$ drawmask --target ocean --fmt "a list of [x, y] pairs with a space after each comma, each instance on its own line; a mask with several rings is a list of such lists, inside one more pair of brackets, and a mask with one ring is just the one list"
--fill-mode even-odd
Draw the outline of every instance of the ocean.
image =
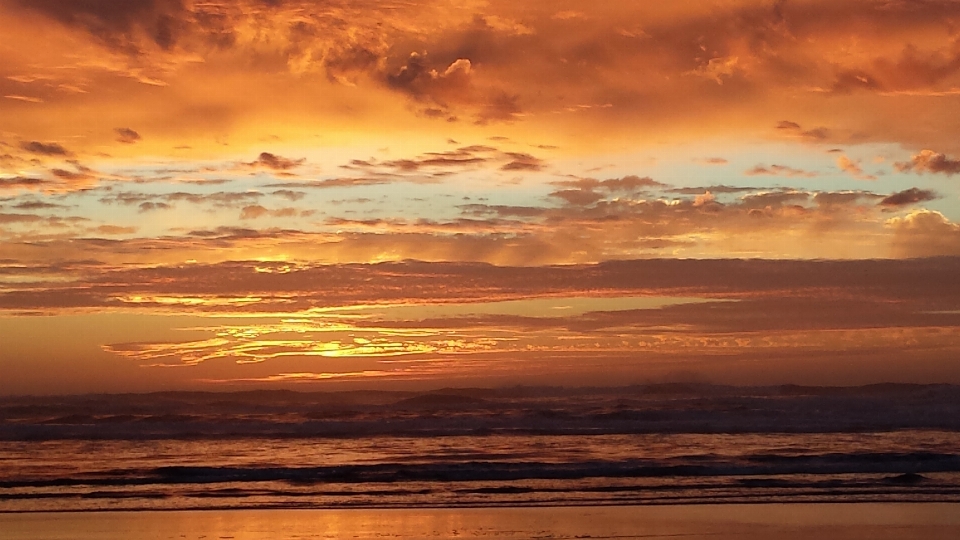
[[97, 511], [322, 509], [670, 505], [737, 503], [960, 502], [960, 387], [945, 385], [879, 385], [851, 388], [782, 386], [749, 388], [688, 384], [661, 384], [614, 388], [558, 388], [448, 389], [425, 392], [313, 392], [269, 391], [0, 398], [0, 513]]

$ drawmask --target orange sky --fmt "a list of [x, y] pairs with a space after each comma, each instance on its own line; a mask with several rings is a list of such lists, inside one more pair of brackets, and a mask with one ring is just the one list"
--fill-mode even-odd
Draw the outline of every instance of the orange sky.
[[298, 388], [535, 384], [611, 384], [680, 378], [740, 383], [851, 384], [884, 380], [959, 382], [957, 328], [960, 298], [952, 283], [960, 250], [960, 4], [944, 0], [897, 1], [425, 2], [262, 0], [0, 0], [0, 381], [6, 394], [294, 385]]

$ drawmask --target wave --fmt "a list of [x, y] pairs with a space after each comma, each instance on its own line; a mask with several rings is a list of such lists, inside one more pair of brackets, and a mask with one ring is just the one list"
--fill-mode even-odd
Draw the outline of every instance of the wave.
[[926, 473], [960, 472], [960, 454], [924, 452], [900, 453], [868, 453], [791, 456], [760, 454], [728, 459], [706, 456], [694, 456], [659, 460], [647, 459], [558, 463], [538, 462], [457, 462], [412, 464], [406, 463], [387, 463], [305, 467], [272, 466], [258, 467], [214, 466], [164, 466], [146, 470], [120, 469], [62, 478], [6, 479], [0, 481], [0, 488], [87, 486], [141, 486], [145, 485], [280, 482], [295, 484], [335, 483], [344, 484], [415, 482], [457, 482], [539, 480], [572, 480], [590, 478], [635, 478], [749, 476], [871, 474], [899, 475], [899, 483], [906, 484]]

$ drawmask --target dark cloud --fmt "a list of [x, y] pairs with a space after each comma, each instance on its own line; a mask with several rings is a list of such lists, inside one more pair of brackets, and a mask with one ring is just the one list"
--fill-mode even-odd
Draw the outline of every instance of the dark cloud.
[[785, 191], [763, 192], [753, 193], [743, 196], [741, 199], [743, 207], [749, 209], [776, 208], [787, 206], [796, 207], [796, 204], [809, 201], [811, 197], [811, 193], [803, 191]]
[[[362, 264], [303, 265], [249, 261], [120, 269], [92, 267], [87, 272], [81, 288], [75, 283], [47, 283], [0, 292], [0, 309], [42, 308], [59, 305], [61, 295], [73, 293], [83, 294], [76, 306], [99, 306], [123, 295], [213, 295], [274, 297], [292, 309], [320, 306], [338, 306], [376, 302], [479, 300], [565, 295], [626, 295], [633, 291], [651, 296], [678, 294], [742, 300], [724, 303], [716, 317], [704, 313], [721, 331], [740, 322], [736, 319], [723, 319], [743, 301], [761, 301], [765, 306], [756, 312], [757, 323], [776, 312], [781, 323], [793, 315], [774, 306], [786, 296], [810, 306], [804, 323], [814, 325], [818, 317], [841, 318], [815, 309], [819, 301], [875, 303], [884, 310], [902, 309], [904, 313], [956, 308], [953, 303], [960, 294], [960, 257], [940, 257], [931, 259], [836, 261], [709, 259], [665, 259], [616, 261], [594, 264], [535, 267], [501, 266], [481, 263], [405, 262]], [[195, 232], [196, 238], [270, 238], [250, 229], [224, 228]], [[254, 268], [286, 267], [288, 272], [254, 272]], [[652, 317], [671, 316], [663, 310], [642, 310]], [[670, 308], [697, 312], [702, 303]], [[225, 309], [213, 306], [196, 309]]]
[[178, 192], [163, 194], [149, 194], [134, 192], [125, 192], [113, 193], [98, 200], [102, 203], [107, 204], [139, 205], [141, 211], [160, 209], [167, 209], [173, 207], [168, 203], [185, 202], [196, 204], [210, 204], [216, 207], [227, 208], [247, 204], [264, 196], [261, 192], [253, 191], [245, 192], [220, 192], [200, 194], [183, 192]]
[[551, 197], [560, 198], [570, 205], [585, 206], [595, 203], [604, 198], [603, 195], [591, 190], [577, 189], [569, 189], [565, 190], [560, 190], [550, 193]]
[[598, 189], [612, 193], [616, 192], [629, 193], [651, 189], [661, 189], [670, 186], [656, 181], [649, 177], [641, 177], [634, 175], [630, 175], [620, 178], [615, 178], [602, 180], [598, 180], [590, 178], [584, 178], [573, 180], [555, 182], [554, 185], [575, 188], [583, 190], [591, 190]]
[[[467, 165], [479, 164], [488, 160], [486, 158], [478, 157], [462, 157], [454, 155], [438, 155], [434, 157], [430, 157], [416, 162], [417, 167], [424, 166], [446, 167], [448, 166], [461, 167]], [[398, 162], [384, 162], [387, 163], [396, 163], [400, 164], [398, 168], [402, 168], [405, 162], [402, 160]]]
[[538, 207], [478, 204], [468, 204], [459, 206], [463, 213], [467, 215], [480, 216], [496, 215], [496, 216], [516, 218], [529, 218], [542, 216], [548, 212], [548, 209]]
[[42, 201], [23, 201], [13, 206], [13, 208], [25, 210], [41, 210], [59, 208], [67, 208], [63, 205]]
[[[340, 166], [346, 169], [356, 169], [372, 172], [389, 172], [395, 174], [411, 173], [430, 168], [435, 169], [458, 169], [490, 162], [501, 163], [500, 170], [509, 171], [541, 171], [545, 166], [544, 160], [527, 153], [515, 152], [499, 152], [497, 148], [481, 145], [470, 145], [450, 151], [428, 152], [415, 158], [407, 158], [383, 161], [372, 158], [364, 160], [357, 159], [351, 160], [349, 164]], [[430, 174], [438, 174], [434, 170]]]
[[286, 171], [297, 167], [301, 165], [305, 162], [305, 158], [297, 159], [290, 159], [266, 152], [262, 152], [255, 161], [246, 164], [253, 167], [261, 167], [281, 171]]
[[333, 81], [344, 82], [351, 82], [349, 77], [358, 74], [377, 70], [382, 59], [380, 54], [370, 48], [354, 43], [332, 48], [324, 57], [323, 64], [328, 77]]
[[115, 131], [117, 135], [117, 141], [124, 144], [132, 144], [137, 142], [141, 140], [141, 135], [137, 132], [129, 128], [116, 128]]
[[477, 115], [477, 124], [485, 124], [495, 121], [502, 121], [506, 122], [515, 120], [520, 116], [523, 111], [519, 104], [520, 98], [519, 94], [510, 94], [506, 92], [497, 92], [488, 99], [482, 106]]
[[280, 190], [272, 191], [271, 195], [281, 197], [291, 201], [296, 201], [301, 199], [305, 197], [307, 193], [300, 191], [295, 191], [287, 189]]
[[500, 170], [509, 171], [539, 171], [543, 169], [544, 164], [541, 160], [527, 153], [505, 153], [513, 160], [502, 166]]
[[665, 191], [672, 193], [691, 195], [698, 195], [708, 191], [717, 194], [739, 193], [755, 191], [761, 188], [751, 187], [738, 187], [723, 185], [712, 185], [714, 186], [700, 187], [695, 187], [673, 188]]
[[180, 34], [186, 30], [188, 11], [182, 0], [15, 0], [23, 7], [37, 11], [66, 25], [85, 30], [109, 47], [133, 54], [141, 53], [145, 43], [151, 43], [166, 51], [174, 47]]
[[11, 223], [20, 223], [41, 221], [45, 219], [43, 216], [32, 214], [10, 213], [0, 213], [0, 223], [10, 224]]
[[777, 123], [776, 129], [782, 133], [791, 137], [811, 142], [822, 142], [829, 138], [833, 135], [830, 130], [825, 127], [817, 127], [809, 129], [803, 129], [799, 123], [784, 120]]
[[837, 93], [849, 93], [857, 91], [890, 92], [929, 92], [935, 94], [938, 84], [960, 71], [960, 51], [954, 46], [952, 51], [949, 46], [941, 50], [931, 50], [923, 51], [911, 44], [906, 44], [898, 58], [878, 57], [871, 62], [854, 69], [839, 71], [830, 90]]
[[179, 192], [168, 194], [163, 196], [164, 200], [172, 202], [184, 201], [196, 204], [201, 204], [208, 203], [220, 207], [233, 207], [263, 197], [262, 193], [255, 191], [248, 191], [244, 192], [218, 192], [207, 194], [198, 194]]
[[919, 153], [911, 157], [911, 160], [906, 162], [898, 162], [894, 164], [896, 169], [901, 172], [913, 171], [921, 174], [927, 172], [951, 175], [960, 173], [960, 159], [953, 159], [949, 158], [944, 154], [925, 149]]
[[388, 184], [395, 181], [395, 178], [370, 176], [372, 177], [344, 177], [313, 181], [291, 182], [271, 184], [266, 187], [277, 188], [310, 189], [318, 189], [341, 188], [367, 186]]
[[10, 178], [0, 178], [0, 189], [38, 188], [51, 183], [50, 181], [39, 178], [27, 177], [14, 177]]
[[589, 206], [614, 194], [632, 194], [651, 189], [659, 189], [667, 186], [648, 177], [640, 177], [632, 175], [619, 178], [599, 180], [589, 178], [556, 182], [553, 185], [571, 188], [554, 191], [549, 196], [562, 199], [571, 205], [580, 206]]
[[61, 169], [52, 169], [51, 172], [56, 178], [67, 181], [81, 181], [93, 179], [93, 175], [86, 172], [77, 172]]
[[935, 192], [928, 190], [922, 190], [914, 187], [903, 191], [892, 194], [878, 203], [883, 206], [903, 206], [937, 199], [939, 197]]
[[710, 165], [725, 165], [729, 163], [727, 159], [719, 157], [710, 157], [712, 158], [707, 158], [696, 160], [699, 163]]
[[390, 87], [408, 94], [418, 100], [428, 100], [446, 109], [450, 104], [469, 101], [468, 89], [472, 67], [470, 59], [459, 58], [446, 65], [436, 66], [430, 65], [426, 55], [414, 52], [409, 55], [405, 64], [399, 67], [394, 73], [386, 75], [385, 82]]
[[173, 207], [166, 203], [162, 202], [158, 202], [146, 201], [148, 202], [143, 202], [138, 205], [139, 212], [147, 212], [155, 210], [165, 210], [170, 209]]
[[864, 199], [871, 200], [875, 200], [883, 196], [863, 191], [843, 191], [841, 192], [818, 192], [814, 194], [813, 199], [816, 204], [823, 207], [845, 207], [852, 204], [855, 204]]
[[36, 141], [32, 141], [28, 142], [22, 142], [19, 147], [28, 152], [40, 155], [51, 156], [69, 156], [72, 154], [68, 150], [58, 143], [44, 143]]
[[249, 219], [256, 219], [264, 216], [269, 214], [269, 210], [261, 205], [252, 205], [242, 208], [240, 214], [240, 219], [246, 220]]
[[458, 149], [459, 152], [470, 153], [483, 153], [496, 152], [498, 149], [490, 146], [482, 145], [472, 145], [470, 146], [462, 147]]
[[874, 91], [883, 90], [883, 86], [873, 77], [864, 71], [860, 70], [843, 70], [837, 74], [836, 78], [830, 88], [832, 92], [843, 94], [859, 90], [865, 90]]
[[607, 179], [598, 183], [598, 188], [613, 192], [632, 192], [640, 190], [653, 188], [655, 189], [667, 187], [667, 185], [656, 181], [649, 177], [641, 177], [634, 175], [630, 175], [619, 178]]
[[194, 185], [220, 185], [228, 183], [233, 180], [227, 179], [193, 179], [191, 180], [182, 180], [182, 183]]

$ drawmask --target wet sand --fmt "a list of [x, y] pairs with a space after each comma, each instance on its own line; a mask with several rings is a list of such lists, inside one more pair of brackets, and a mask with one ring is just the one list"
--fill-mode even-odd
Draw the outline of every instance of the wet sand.
[[602, 538], [635, 539], [677, 538], [724, 540], [729, 539], [800, 539], [843, 540], [852, 539], [943, 540], [960, 538], [960, 503], [902, 503], [858, 504], [826, 503], [610, 507], [583, 507], [351, 510], [264, 510], [0, 514], [0, 539], [95, 540], [178, 539], [231, 540], [350, 538], [365, 539], [489, 538], [508, 539], [553, 538]]

